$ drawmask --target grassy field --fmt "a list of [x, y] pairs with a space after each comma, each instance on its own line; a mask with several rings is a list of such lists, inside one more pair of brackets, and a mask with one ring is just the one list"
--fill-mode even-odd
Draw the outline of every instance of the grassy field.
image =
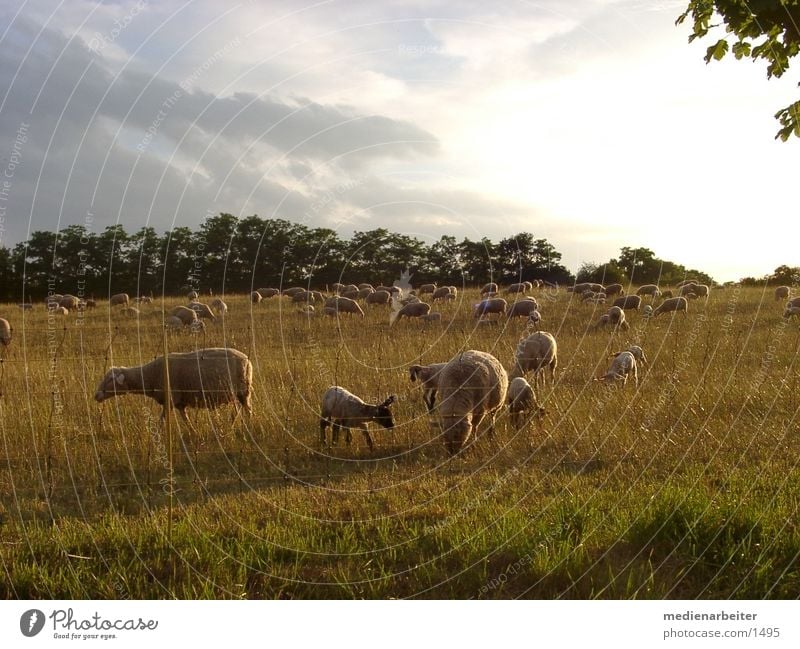
[[[176, 436], [172, 479], [159, 406], [145, 397], [127, 396], [97, 404], [92, 394], [110, 365], [138, 365], [164, 353], [160, 303], [143, 307], [139, 322], [111, 314], [102, 306], [83, 317], [49, 318], [42, 306], [24, 315], [13, 305], [0, 306], [16, 333], [0, 368], [0, 563], [0, 596], [23, 598], [345, 598], [358, 597], [533, 598], [794, 597], [800, 592], [798, 324], [785, 321], [770, 292], [732, 287], [690, 303], [690, 314], [646, 320], [634, 313], [627, 333], [589, 328], [607, 308], [580, 304], [568, 293], [538, 294], [544, 324], [559, 340], [559, 376], [539, 394], [548, 412], [544, 426], [514, 430], [503, 412], [494, 438], [481, 437], [460, 457], [449, 459], [424, 408], [419, 387], [408, 380], [409, 364], [446, 361], [461, 349], [480, 349], [496, 355], [508, 369], [524, 321], [478, 326], [468, 312], [478, 292], [463, 290], [459, 302], [442, 306], [442, 325], [402, 321], [390, 328], [387, 308], [368, 308], [366, 318], [307, 318], [276, 298], [252, 307], [244, 296], [228, 296], [229, 316], [200, 335], [168, 334], [169, 351], [227, 345], [248, 353], [254, 365], [254, 418], [231, 427], [233, 409], [189, 411], [201, 439]], [[320, 395], [336, 383], [374, 402], [397, 393], [394, 431], [375, 430], [376, 450], [370, 453], [356, 434], [351, 447], [321, 448], [317, 440]], [[640, 385], [617, 389], [591, 380], [608, 366], [608, 353], [639, 343], [651, 361], [640, 372]], [[173, 528], [168, 527], [168, 492], [174, 495]]]

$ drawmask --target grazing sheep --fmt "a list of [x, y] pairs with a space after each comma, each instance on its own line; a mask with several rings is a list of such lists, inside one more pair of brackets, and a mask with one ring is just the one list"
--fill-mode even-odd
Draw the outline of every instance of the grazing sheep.
[[637, 310], [640, 308], [642, 300], [641, 296], [635, 295], [625, 296], [614, 299], [613, 306], [619, 307], [624, 310]]
[[436, 283], [427, 283], [429, 284], [424, 284], [420, 286], [417, 292], [418, 295], [432, 294], [436, 291], [437, 287]]
[[325, 309], [330, 308], [335, 309], [337, 313], [346, 313], [351, 315], [355, 314], [364, 317], [364, 313], [359, 304], [355, 301], [349, 298], [341, 297], [331, 297], [326, 300], [324, 304]]
[[479, 427], [484, 418], [489, 417], [489, 433], [492, 433], [497, 413], [505, 401], [508, 385], [508, 376], [501, 364], [494, 356], [481, 351], [469, 350], [458, 354], [446, 364], [438, 374], [438, 389], [440, 400], [438, 411], [446, 448], [451, 455], [458, 453], [473, 432], [477, 435]]
[[287, 296], [291, 298], [297, 293], [306, 291], [305, 287], [289, 287], [291, 288], [284, 289], [281, 293], [282, 296]]
[[184, 326], [188, 326], [199, 318], [196, 311], [190, 308], [183, 306], [175, 307], [169, 312], [171, 316], [177, 317], [183, 322]]
[[499, 292], [499, 288], [497, 284], [493, 282], [491, 282], [484, 285], [481, 289], [480, 293], [483, 295], [490, 293], [495, 294]]
[[787, 306], [784, 311], [783, 318], [788, 319], [795, 316], [800, 316], [800, 306]]
[[228, 313], [228, 307], [226, 303], [222, 299], [217, 297], [212, 300], [210, 304], [211, 308], [223, 316]]
[[111, 307], [122, 305], [126, 306], [130, 303], [130, 299], [128, 293], [120, 293], [111, 296], [109, 303]]
[[788, 299], [790, 294], [790, 286], [779, 286], [774, 290], [775, 302], [783, 299]]
[[527, 322], [527, 326], [533, 327], [535, 330], [539, 330], [539, 325], [542, 319], [540, 312], [535, 309], [529, 314]]
[[360, 290], [353, 290], [345, 288], [339, 294], [339, 296], [354, 300], [359, 298]]
[[60, 301], [64, 296], [60, 294], [53, 294], [46, 296], [45, 301], [46, 308], [50, 309], [58, 306]]
[[[172, 406], [180, 413], [190, 430], [196, 432], [186, 413], [186, 407], [203, 408], [215, 408], [225, 404], [239, 402], [247, 414], [251, 414], [252, 365], [247, 356], [234, 348], [207, 348], [185, 353], [170, 353], [168, 357], [169, 377]], [[164, 357], [162, 356], [146, 364], [135, 367], [112, 367], [101, 381], [95, 394], [95, 401], [102, 402], [109, 398], [125, 394], [142, 394], [155, 400], [162, 408], [162, 420], [165, 416], [164, 371]]]
[[389, 304], [391, 298], [391, 294], [386, 290], [381, 289], [373, 292], [368, 295], [365, 300], [366, 304], [373, 305], [382, 305]]
[[707, 285], [699, 284], [695, 284], [693, 291], [697, 297], [704, 297], [708, 298], [709, 294], [709, 288]]
[[266, 299], [281, 295], [280, 294], [280, 290], [276, 288], [261, 288], [256, 291], [261, 297], [261, 298]]
[[623, 285], [618, 283], [607, 285], [604, 293], [608, 296], [620, 295], [624, 295], [625, 293]]
[[361, 291], [367, 289], [374, 290], [374, 287], [369, 283], [362, 283], [358, 284], [358, 290]]
[[258, 291], [253, 291], [250, 295], [251, 301], [253, 304], [257, 304], [263, 300], [262, 296], [260, 292]]
[[582, 294], [581, 298], [581, 302], [588, 302], [594, 304], [605, 304], [607, 297], [605, 293], [599, 292], [587, 291]]
[[340, 386], [330, 386], [323, 395], [320, 418], [320, 440], [322, 445], [326, 444], [326, 429], [329, 424], [332, 428], [332, 445], [338, 444], [339, 428], [346, 428], [346, 443], [351, 444], [351, 428], [357, 428], [361, 430], [370, 451], [374, 448], [373, 442], [370, 436], [367, 424], [373, 421], [388, 429], [392, 429], [394, 425], [390, 406], [396, 399], [396, 395], [391, 395], [381, 403], [374, 405], [366, 403], [360, 398]]
[[435, 302], [442, 300], [454, 299], [454, 295], [451, 299], [451, 288], [454, 287], [446, 286], [437, 288], [432, 295], [432, 301]]
[[196, 301], [199, 297], [199, 295], [197, 291], [191, 290], [187, 295], [187, 299], [191, 302]]
[[799, 296], [789, 300], [786, 305], [786, 308], [788, 308], [800, 306], [800, 296]]
[[684, 297], [674, 297], [666, 300], [653, 311], [653, 318], [663, 313], [672, 312], [683, 311], [685, 316], [687, 315], [688, 305], [688, 300]]
[[392, 295], [400, 292], [400, 288], [393, 286], [386, 286], [382, 285], [375, 288], [376, 292], [385, 291]]
[[59, 300], [58, 305], [65, 308], [69, 310], [77, 310], [80, 302], [79, 298], [73, 295], [65, 295]]
[[31, 303], [18, 303], [17, 305], [20, 309], [24, 311], [31, 310], [33, 309], [33, 304]]
[[325, 306], [323, 308], [323, 312], [325, 316], [331, 317], [335, 317], [337, 315], [337, 311], [335, 307]]
[[367, 300], [365, 299], [376, 291], [371, 287], [366, 287], [364, 288], [360, 288], [356, 296], [356, 300], [357, 299]]
[[647, 284], [639, 287], [636, 293], [637, 296], [650, 296], [653, 298], [661, 296], [661, 292], [657, 285], [653, 284]]
[[392, 325], [403, 317], [412, 318], [420, 318], [426, 315], [430, 312], [431, 307], [429, 304], [422, 302], [414, 302], [403, 306], [392, 314], [393, 318], [391, 323]]
[[544, 368], [549, 367], [551, 382], [555, 383], [555, 374], [557, 366], [557, 344], [553, 335], [547, 332], [535, 332], [519, 342], [516, 351], [510, 376], [512, 379], [532, 371], [534, 375], [534, 383], [538, 382], [540, 371], [542, 384], [544, 382]]
[[180, 330], [184, 328], [184, 322], [179, 317], [175, 316], [168, 316], [165, 321], [165, 328], [169, 330]]
[[538, 305], [535, 299], [531, 298], [526, 298], [523, 300], [517, 301], [511, 305], [507, 312], [507, 318], [510, 319], [516, 317], [524, 317], [529, 318], [534, 311], [537, 311]]
[[12, 328], [8, 320], [0, 317], [0, 344], [6, 347], [11, 343], [12, 335]]
[[653, 307], [650, 305], [645, 305], [642, 309], [642, 313], [643, 317], [648, 318], [652, 316], [653, 314]]
[[608, 311], [609, 319], [609, 323], [616, 326], [623, 328], [625, 330], [629, 329], [629, 324], [627, 323], [624, 311], [620, 307], [612, 306]]
[[636, 358], [630, 351], [624, 351], [615, 356], [608, 371], [602, 376], [594, 380], [601, 381], [605, 381], [609, 380], [618, 381], [622, 381], [623, 385], [627, 383], [628, 375], [633, 374], [636, 387], [638, 387], [638, 378]]
[[533, 412], [540, 423], [545, 414], [545, 409], [541, 407], [537, 400], [533, 388], [524, 377], [515, 377], [510, 381], [507, 396], [507, 403], [511, 418], [512, 424], [519, 430], [521, 422], [521, 417], [524, 413]]
[[206, 304], [198, 302], [193, 302], [186, 306], [197, 313], [198, 318], [209, 319], [215, 322], [216, 317], [211, 308]]
[[414, 365], [409, 368], [409, 373], [410, 381], [413, 382], [419, 379], [423, 392], [423, 400], [429, 413], [432, 412], [434, 407], [438, 388], [438, 377], [441, 370], [445, 367], [446, 363], [438, 363], [424, 366], [418, 365]]
[[592, 330], [596, 330], [607, 325], [609, 322], [609, 317], [608, 313], [606, 313], [601, 315], [597, 322], [596, 322]]
[[506, 288], [505, 293], [508, 295], [512, 294], [523, 293], [531, 290], [532, 287], [529, 282], [521, 282], [512, 284]]
[[336, 282], [331, 285], [331, 291], [335, 294], [339, 294], [341, 290], [345, 288], [345, 284], [338, 282]]
[[489, 298], [481, 301], [480, 303], [473, 305], [473, 314], [475, 318], [481, 318], [493, 314], [497, 314], [499, 318], [506, 313], [508, 304], [503, 298]]
[[[643, 350], [640, 346], [636, 345], [630, 345], [627, 349], [622, 351], [631, 353], [637, 361], [643, 365], [647, 363], [647, 359], [645, 354]], [[624, 352], [615, 352], [609, 358], [615, 358]]]
[[696, 289], [698, 285], [694, 283], [687, 283], [680, 287], [679, 296], [685, 296], [692, 291], [696, 293]]

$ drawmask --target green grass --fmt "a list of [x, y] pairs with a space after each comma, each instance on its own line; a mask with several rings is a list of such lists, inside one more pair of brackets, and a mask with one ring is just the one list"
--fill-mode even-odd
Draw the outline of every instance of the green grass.
[[[78, 328], [72, 317], [49, 324], [42, 308], [23, 317], [9, 305], [0, 311], [16, 329], [0, 376], [0, 526], [1, 596], [24, 598], [163, 598], [540, 597], [592, 598], [796, 597], [800, 583], [797, 324], [782, 321], [780, 304], [755, 289], [713, 291], [708, 304], [692, 301], [688, 318], [665, 316], [649, 322], [632, 314], [630, 332], [590, 331], [604, 308], [578, 304], [562, 291], [554, 301], [540, 297], [545, 326], [559, 341], [558, 383], [539, 392], [548, 413], [543, 429], [513, 430], [504, 412], [493, 439], [481, 435], [461, 458], [448, 458], [424, 410], [418, 386], [407, 381], [408, 364], [444, 361], [466, 348], [489, 350], [508, 367], [524, 323], [478, 327], [468, 314], [475, 293], [442, 308], [445, 324], [425, 327], [406, 321], [390, 329], [386, 309], [368, 309], [366, 319], [306, 319], [277, 298], [251, 308], [244, 296], [229, 296], [230, 316], [203, 336], [170, 335], [170, 351], [228, 344], [249, 354], [255, 366], [254, 417], [248, 429], [231, 426], [232, 410], [189, 411], [202, 439], [177, 439], [174, 460], [175, 507], [171, 540], [167, 534], [165, 437], [156, 403], [134, 395], [97, 405], [91, 396], [109, 364], [140, 364], [163, 352], [158, 306], [144, 308], [138, 324], [97, 310]], [[323, 389], [335, 382], [373, 401], [397, 392], [395, 431], [373, 430], [378, 447], [371, 455], [356, 434], [352, 446], [323, 450], [318, 446], [318, 408]], [[607, 354], [636, 341], [644, 347], [651, 363], [640, 372], [640, 388], [611, 389], [591, 380], [608, 366]]]

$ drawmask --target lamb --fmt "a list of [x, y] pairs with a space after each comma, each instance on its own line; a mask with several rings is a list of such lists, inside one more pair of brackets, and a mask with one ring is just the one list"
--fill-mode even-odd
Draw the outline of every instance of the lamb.
[[438, 379], [439, 373], [446, 365], [446, 363], [437, 363], [424, 366], [418, 365], [412, 365], [409, 369], [409, 376], [411, 383], [419, 379], [423, 390], [423, 400], [429, 413], [433, 411], [439, 384]]
[[441, 300], [454, 299], [450, 298], [451, 292], [452, 287], [448, 286], [438, 287], [433, 293], [432, 296], [432, 301], [435, 302]]
[[429, 284], [424, 284], [420, 286], [417, 292], [418, 295], [432, 294], [436, 291], [437, 287], [436, 283], [427, 283]]
[[13, 331], [9, 321], [3, 318], [0, 318], [0, 343], [5, 347], [9, 346], [11, 342], [12, 338], [12, 333]]
[[253, 304], [257, 304], [262, 301], [262, 296], [260, 292], [258, 291], [252, 291], [250, 295], [251, 301]]
[[426, 315], [430, 312], [431, 307], [429, 304], [422, 302], [415, 302], [402, 306], [398, 311], [394, 312], [395, 314], [391, 324], [393, 324], [398, 321], [403, 317], [412, 318], [420, 318]]
[[535, 299], [531, 298], [526, 298], [523, 300], [513, 303], [507, 313], [507, 318], [510, 319], [514, 317], [524, 317], [529, 318], [534, 311], [537, 311], [538, 305]]
[[[645, 354], [643, 350], [640, 346], [636, 345], [631, 345], [625, 351], [631, 353], [637, 361], [643, 365], [648, 362]], [[616, 352], [609, 357], [611, 358], [615, 358], [624, 352]]]
[[490, 293], [496, 294], [499, 290], [498, 284], [491, 282], [484, 285], [481, 289], [480, 293], [483, 295]]
[[280, 290], [276, 288], [261, 288], [256, 291], [260, 296], [261, 298], [266, 299], [274, 297], [280, 295]]
[[666, 300], [653, 311], [653, 317], [656, 317], [662, 313], [683, 311], [685, 316], [687, 315], [688, 301], [686, 297], [674, 297]]
[[490, 298], [484, 300], [477, 304], [473, 305], [474, 317], [479, 318], [493, 314], [497, 314], [499, 317], [506, 313], [508, 307], [506, 300], [499, 298]]
[[[555, 374], [557, 366], [557, 344], [553, 335], [548, 332], [535, 332], [521, 340], [517, 347], [510, 376], [512, 379], [532, 371], [534, 375], [534, 384], [539, 378], [539, 374], [545, 367], [549, 367], [551, 383], [555, 381]], [[542, 382], [544, 382], [544, 373], [542, 372]]]
[[609, 297], [615, 295], [624, 295], [625, 291], [623, 285], [618, 283], [614, 283], [606, 286], [605, 294]]
[[228, 313], [228, 306], [221, 298], [217, 297], [212, 300], [210, 304], [211, 308], [216, 311], [223, 316]]
[[381, 403], [374, 405], [366, 403], [362, 399], [343, 388], [338, 386], [330, 386], [323, 395], [320, 418], [320, 440], [322, 445], [326, 444], [326, 429], [329, 424], [332, 428], [332, 445], [338, 444], [339, 428], [346, 428], [346, 442], [349, 446], [351, 439], [350, 428], [357, 428], [361, 430], [370, 451], [374, 448], [367, 425], [372, 420], [387, 429], [393, 429], [394, 423], [390, 407], [396, 399], [396, 395], [391, 395]]
[[661, 292], [657, 285], [653, 284], [647, 284], [639, 287], [636, 293], [637, 296], [650, 296], [653, 298], [660, 296]]
[[612, 306], [608, 311], [609, 319], [609, 323], [616, 326], [623, 328], [625, 330], [629, 330], [629, 324], [627, 323], [624, 311], [620, 307]]
[[642, 300], [641, 296], [635, 295], [630, 295], [617, 298], [612, 305], [620, 308], [624, 310], [637, 310], [640, 308]]
[[790, 294], [790, 286], [779, 286], [774, 290], [775, 302], [783, 299], [788, 299]]
[[624, 351], [615, 356], [608, 371], [602, 376], [594, 379], [598, 381], [605, 381], [609, 380], [618, 381], [622, 381], [623, 385], [627, 383], [628, 375], [633, 374], [636, 387], [638, 387], [638, 378], [636, 358], [630, 351]]
[[388, 291], [384, 290], [377, 290], [367, 295], [365, 300], [366, 304], [375, 305], [381, 305], [388, 304], [392, 295]]
[[455, 355], [438, 374], [440, 402], [438, 410], [446, 448], [451, 455], [457, 454], [470, 437], [473, 431], [477, 435], [479, 427], [484, 418], [489, 418], [489, 434], [493, 432], [494, 424], [497, 413], [505, 401], [508, 388], [508, 376], [501, 364], [494, 356], [481, 351], [469, 350]]
[[509, 382], [507, 397], [507, 403], [511, 418], [512, 424], [518, 429], [520, 428], [521, 418], [522, 414], [533, 411], [540, 423], [545, 414], [545, 409], [541, 407], [537, 400], [533, 388], [524, 377], [516, 377]]
[[[185, 353], [170, 353], [168, 357], [170, 392], [172, 406], [179, 412], [191, 431], [197, 433], [186, 413], [186, 407], [213, 409], [225, 404], [238, 402], [244, 409], [247, 415], [251, 415], [252, 365], [247, 356], [234, 348], [207, 348]], [[112, 367], [101, 380], [95, 394], [95, 401], [102, 402], [109, 398], [125, 394], [141, 394], [155, 400], [162, 408], [162, 420], [165, 415], [164, 372], [165, 362], [163, 355], [146, 364], [135, 367]], [[237, 405], [237, 419], [241, 411]]]
[[122, 305], [126, 306], [129, 305], [130, 301], [129, 295], [126, 293], [120, 293], [111, 296], [109, 303], [111, 307]]
[[198, 318], [202, 318], [209, 319], [215, 322], [216, 318], [211, 308], [206, 304], [198, 302], [193, 302], [186, 306], [197, 314]]
[[198, 316], [196, 311], [190, 308], [183, 306], [177, 306], [170, 311], [170, 315], [177, 317], [183, 322], [184, 326], [189, 326], [193, 322], [197, 320]]
[[357, 302], [349, 298], [341, 297], [331, 297], [326, 300], [324, 304], [324, 308], [333, 308], [338, 313], [357, 314], [364, 318], [364, 313], [360, 306]]

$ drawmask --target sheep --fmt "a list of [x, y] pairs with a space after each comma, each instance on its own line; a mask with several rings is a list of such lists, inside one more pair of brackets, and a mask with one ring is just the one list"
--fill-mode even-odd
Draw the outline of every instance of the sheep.
[[211, 308], [206, 304], [198, 302], [192, 302], [186, 306], [195, 312], [199, 318], [209, 319], [215, 322], [216, 317]]
[[662, 313], [683, 311], [685, 316], [687, 315], [688, 301], [685, 297], [674, 297], [666, 300], [653, 311], [653, 317], [656, 317]]
[[800, 296], [790, 299], [786, 304], [786, 308], [796, 307], [800, 306]]
[[360, 306], [357, 302], [349, 298], [341, 297], [331, 297], [326, 300], [324, 304], [324, 308], [333, 308], [338, 313], [357, 314], [364, 318], [364, 313]]
[[346, 288], [339, 293], [339, 296], [354, 300], [358, 299], [360, 291], [356, 289], [357, 290], [352, 290]]
[[514, 303], [511, 305], [507, 312], [507, 318], [510, 319], [516, 317], [524, 317], [529, 318], [532, 313], [538, 309], [538, 305], [535, 299], [531, 298], [526, 298]]
[[121, 305], [125, 306], [129, 305], [130, 301], [129, 295], [126, 293], [120, 293], [111, 296], [109, 303], [111, 307]]
[[421, 302], [420, 298], [415, 295], [412, 294], [407, 297], [400, 299], [400, 304], [404, 306], [410, 304], [417, 303]]
[[329, 424], [332, 428], [332, 445], [338, 444], [339, 428], [346, 428], [346, 442], [349, 446], [351, 439], [350, 428], [357, 428], [361, 430], [370, 451], [373, 451], [374, 447], [367, 425], [372, 420], [387, 429], [393, 429], [394, 423], [390, 407], [396, 399], [396, 395], [391, 395], [381, 403], [374, 405], [366, 403], [362, 399], [343, 388], [338, 386], [330, 386], [323, 395], [320, 418], [320, 439], [322, 446], [326, 444], [326, 429]]
[[49, 310], [50, 313], [56, 315], [66, 316], [69, 314], [69, 310], [64, 307], [58, 306]]
[[475, 318], [481, 318], [493, 314], [497, 314], [499, 318], [506, 313], [508, 304], [503, 298], [489, 298], [481, 301], [480, 303], [473, 305], [473, 314]]
[[616, 326], [623, 328], [625, 330], [629, 329], [629, 324], [627, 323], [624, 311], [620, 307], [612, 306], [608, 311], [609, 319], [609, 323]]
[[604, 293], [608, 296], [620, 295], [624, 295], [625, 291], [623, 285], [618, 283], [607, 285]]
[[298, 314], [306, 316], [315, 316], [315, 307], [309, 304], [304, 306], [300, 309], [296, 310]]
[[[647, 358], [644, 351], [640, 346], [636, 345], [630, 345], [627, 349], [622, 351], [631, 353], [637, 361], [643, 365], [647, 363]], [[624, 352], [615, 352], [608, 358], [615, 358]]]
[[650, 305], [645, 305], [642, 310], [642, 313], [643, 317], [648, 318], [652, 316], [653, 314], [653, 307]]
[[189, 324], [189, 331], [193, 334], [197, 334], [204, 333], [206, 329], [206, 325], [205, 321], [201, 320], [197, 320]]
[[366, 304], [373, 305], [384, 305], [389, 303], [391, 298], [391, 294], [387, 291], [382, 289], [381, 290], [377, 290], [367, 296], [365, 300]]
[[221, 298], [217, 297], [212, 300], [210, 304], [211, 308], [223, 316], [228, 313], [228, 306]]
[[499, 292], [499, 288], [497, 284], [493, 282], [491, 282], [484, 285], [481, 289], [480, 293], [483, 295], [490, 293], [495, 294]]
[[260, 292], [258, 291], [252, 291], [250, 295], [251, 301], [253, 304], [257, 304], [263, 300], [262, 296]]
[[606, 326], [609, 322], [609, 317], [608, 313], [606, 313], [601, 315], [597, 322], [595, 324], [593, 328], [595, 331], [600, 328]]
[[403, 317], [412, 318], [420, 318], [426, 315], [430, 312], [431, 307], [429, 304], [422, 302], [415, 302], [403, 306], [397, 311], [393, 312], [393, 319], [391, 323], [392, 325]]
[[335, 294], [339, 294], [341, 290], [345, 288], [345, 284], [338, 282], [336, 282], [331, 285], [331, 291]]
[[784, 311], [783, 318], [788, 319], [795, 316], [800, 316], [800, 306], [787, 306]]
[[[248, 416], [252, 413], [251, 401], [252, 379], [252, 365], [247, 356], [234, 348], [206, 348], [190, 352], [169, 354], [168, 359], [171, 405], [179, 412], [191, 431], [197, 433], [186, 413], [187, 407], [212, 409], [230, 403], [238, 402]], [[155, 400], [162, 408], [162, 420], [166, 415], [164, 387], [164, 374], [165, 360], [163, 355], [143, 365], [134, 367], [112, 367], [101, 380], [95, 393], [95, 400], [99, 403], [122, 394], [141, 394]], [[237, 405], [237, 419], [241, 411]]]
[[651, 296], [651, 298], [655, 298], [660, 296], [661, 292], [658, 286], [654, 284], [647, 284], [639, 287], [636, 293], [637, 296]]
[[366, 287], [364, 288], [360, 288], [357, 294], [356, 299], [360, 299], [365, 300], [367, 299], [369, 295], [373, 294], [376, 291], [371, 287]]
[[58, 305], [65, 308], [69, 310], [77, 310], [80, 302], [79, 298], [73, 295], [65, 295], [59, 300]]
[[441, 300], [454, 299], [450, 297], [452, 287], [448, 286], [442, 286], [433, 291], [432, 297], [432, 301], [435, 302]]
[[197, 291], [193, 290], [187, 294], [187, 299], [191, 302], [192, 302], [196, 301], [199, 297], [199, 295]]
[[392, 295], [400, 292], [400, 288], [393, 286], [387, 286], [381, 285], [375, 288], [376, 292], [385, 291]]
[[281, 291], [281, 295], [284, 296], [293, 297], [296, 293], [303, 292], [306, 290], [304, 287], [298, 287], [296, 286], [285, 289]]
[[788, 299], [790, 294], [790, 286], [780, 286], [775, 289], [774, 293], [775, 301], [778, 301], [784, 299]]
[[469, 350], [458, 354], [452, 358], [438, 374], [438, 391], [440, 398], [438, 412], [446, 448], [450, 455], [458, 454], [473, 432], [477, 435], [480, 424], [485, 418], [489, 418], [488, 432], [492, 434], [497, 413], [505, 401], [508, 388], [508, 376], [501, 364], [494, 356], [481, 351]]
[[0, 317], [0, 343], [3, 347], [7, 347], [11, 343], [12, 335], [13, 330], [8, 320]]
[[438, 377], [441, 370], [445, 367], [446, 363], [437, 363], [424, 366], [418, 365], [412, 365], [409, 369], [409, 377], [411, 382], [415, 382], [419, 378], [423, 392], [423, 400], [429, 413], [433, 411], [435, 403], [438, 386]]
[[538, 379], [541, 371], [541, 380], [544, 384], [544, 368], [548, 367], [550, 371], [550, 379], [554, 384], [557, 365], [557, 344], [553, 335], [548, 332], [535, 332], [519, 342], [516, 349], [510, 378], [520, 377], [533, 370], [535, 383]]
[[164, 325], [167, 330], [181, 330], [185, 326], [183, 321], [179, 317], [175, 316], [167, 316], [166, 320]]
[[256, 292], [262, 297], [260, 298], [266, 299], [281, 295], [280, 294], [280, 290], [276, 288], [259, 288]]
[[368, 289], [373, 290], [375, 290], [371, 283], [361, 283], [359, 284], [358, 285], [358, 290], [360, 291]]
[[436, 283], [427, 283], [429, 284], [424, 284], [420, 286], [417, 292], [418, 295], [432, 294], [436, 291], [437, 287]]
[[45, 299], [45, 304], [48, 309], [57, 307], [60, 301], [64, 296], [60, 294], [49, 294]]
[[536, 398], [533, 388], [524, 377], [516, 377], [509, 382], [507, 397], [507, 404], [510, 414], [512, 423], [518, 430], [520, 427], [522, 413], [533, 411], [540, 423], [545, 414], [545, 409], [541, 407]]
[[694, 300], [698, 298], [698, 295], [695, 293], [690, 291], [690, 292], [685, 293], [684, 297], [685, 297], [690, 300]]
[[420, 320], [426, 322], [441, 322], [442, 316], [441, 312], [430, 312], [426, 314], [421, 316], [420, 315]]
[[[151, 297], [147, 296], [139, 296], [132, 299], [133, 303], [138, 304], [151, 304], [153, 301]], [[88, 306], [88, 302], [87, 300], [87, 304]]]
[[520, 282], [522, 283], [515, 283], [508, 286], [504, 292], [508, 295], [518, 293], [523, 293], [531, 290], [532, 286], [530, 286], [530, 283]]
[[540, 313], [536, 308], [528, 315], [527, 326], [533, 327], [536, 330], [538, 330], [542, 317]]
[[598, 381], [606, 381], [608, 380], [621, 381], [626, 385], [629, 373], [633, 375], [636, 387], [638, 387], [638, 376], [636, 358], [630, 351], [624, 351], [615, 356], [608, 371], [603, 376], [594, 379]]
[[695, 284], [693, 291], [697, 297], [704, 297], [709, 298], [709, 288], [707, 285], [699, 284]]
[[131, 306], [126, 306], [121, 309], [117, 310], [118, 315], [120, 315], [131, 318], [139, 318], [140, 312], [138, 308]]
[[698, 285], [694, 283], [687, 283], [680, 287], [679, 296], [685, 296], [691, 292], [696, 292], [695, 290]]
[[183, 322], [184, 326], [188, 326], [199, 318], [196, 311], [190, 308], [183, 306], [177, 306], [170, 311], [170, 315], [177, 317]]
[[642, 300], [641, 296], [635, 295], [621, 296], [613, 301], [612, 306], [617, 306], [624, 310], [637, 310], [640, 308]]

